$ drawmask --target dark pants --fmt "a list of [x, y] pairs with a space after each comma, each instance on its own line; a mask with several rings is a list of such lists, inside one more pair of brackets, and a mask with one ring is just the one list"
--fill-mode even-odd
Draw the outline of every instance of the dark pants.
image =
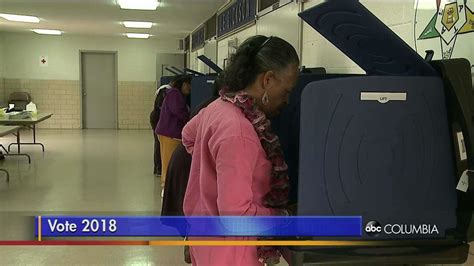
[[188, 154], [185, 148], [182, 144], [179, 144], [173, 153], [168, 165], [169, 165], [167, 169], [164, 194], [162, 202], [162, 209], [161, 216], [184, 216], [183, 207], [184, 199], [189, 178], [192, 156]]
[[154, 142], [154, 164], [153, 173], [156, 175], [161, 175], [162, 165], [161, 161], [160, 144], [158, 137], [153, 130]]

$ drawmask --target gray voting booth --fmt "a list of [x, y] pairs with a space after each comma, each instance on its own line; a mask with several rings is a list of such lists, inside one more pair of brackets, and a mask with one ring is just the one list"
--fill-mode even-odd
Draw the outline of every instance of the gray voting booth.
[[[468, 93], [457, 78], [450, 79], [445, 71], [446, 63], [428, 62], [424, 60], [395, 34], [356, 0], [330, 0], [301, 13], [301, 18], [315, 29], [366, 71], [368, 75], [348, 76], [304, 75], [305, 82], [300, 82], [291, 97], [289, 106], [275, 122], [274, 128], [280, 137], [288, 164], [293, 187], [292, 191], [298, 203], [298, 215], [361, 215], [364, 225], [406, 225], [405, 233], [374, 233], [362, 228], [363, 236], [359, 238], [340, 238], [348, 243], [341, 247], [291, 247], [282, 250], [292, 265], [334, 263], [461, 263], [467, 259], [469, 235], [467, 231], [472, 218], [471, 190], [463, 192], [455, 190], [461, 173], [474, 165], [458, 154], [471, 153], [471, 143], [460, 149], [456, 137], [460, 131], [465, 135], [463, 143], [471, 141], [472, 113], [457, 95], [471, 93], [472, 84]], [[412, 226], [426, 225], [429, 230], [408, 232]], [[300, 239], [309, 239], [301, 235]]]
[[[395, 239], [444, 237], [446, 230], [456, 227], [456, 203], [455, 180], [448, 123], [442, 81], [435, 77], [394, 77], [370, 76], [325, 80], [308, 84], [302, 94], [301, 109], [301, 124], [305, 127], [300, 134], [300, 160], [298, 210], [298, 215], [362, 215], [364, 225], [371, 221], [376, 221], [382, 224], [394, 223], [409, 224], [431, 224], [436, 225], [440, 235], [404, 235], [400, 234], [382, 235], [378, 238]], [[369, 235], [364, 235], [364, 239], [374, 239]]]

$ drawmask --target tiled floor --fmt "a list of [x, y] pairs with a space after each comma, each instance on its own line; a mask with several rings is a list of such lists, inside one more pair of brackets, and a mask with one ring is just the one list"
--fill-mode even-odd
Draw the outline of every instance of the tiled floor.
[[[73, 130], [56, 131], [50, 130], [39, 130], [39, 139], [46, 144], [46, 151], [43, 155], [39, 147], [26, 147], [23, 151], [30, 153], [33, 160], [30, 166], [24, 158], [7, 158], [0, 166], [10, 170], [11, 180], [8, 185], [0, 172], [0, 239], [30, 239], [32, 232], [25, 230], [31, 222], [25, 217], [42, 213], [57, 214], [91, 214], [95, 213], [134, 214], [158, 214], [161, 208], [160, 183], [152, 174], [152, 145], [153, 137], [151, 131], [139, 131], [91, 130], [87, 131]], [[156, 265], [184, 265], [182, 247], [33, 247], [4, 247], [0, 247], [0, 265], [64, 265], [73, 264], [92, 265], [141, 265], [145, 264]], [[4, 138], [0, 140], [4, 144], [14, 138]], [[25, 139], [30, 135], [25, 132]]]
[[168, 265], [172, 266], [176, 265], [189, 265], [182, 262], [180, 248], [170, 247], [161, 247], [157, 248], [149, 247], [128, 247], [124, 246], [112, 247], [24, 247], [21, 248], [2, 247], [0, 251], [0, 263], [3, 265], [164, 265]]
[[[44, 214], [158, 214], [161, 208], [160, 183], [152, 174], [152, 135], [151, 131], [79, 130], [39, 130], [39, 140], [46, 144], [46, 152], [43, 154], [38, 147], [28, 147], [23, 150], [31, 154], [33, 160], [30, 166], [24, 158], [8, 158], [0, 164], [11, 172], [11, 181], [7, 184], [0, 172], [0, 240], [15, 239], [31, 239], [32, 233], [24, 228], [32, 228], [29, 216]], [[1, 246], [0, 251], [0, 265], [167, 265], [183, 265], [182, 247], [128, 247], [124, 246], [104, 247], [71, 246], [39, 247], [32, 246], [24, 247], [11, 247]], [[6, 144], [14, 138], [1, 138], [0, 142]], [[473, 255], [466, 265], [474, 265]], [[25, 140], [30, 134], [23, 134]]]
[[[61, 131], [39, 130], [39, 140], [45, 143], [46, 151], [43, 156], [39, 147], [27, 147], [22, 150], [29, 153], [34, 157], [31, 166], [22, 158], [7, 158], [1, 165], [11, 171], [11, 183], [0, 182], [0, 210], [5, 211], [27, 212], [32, 211], [50, 211], [59, 212], [63, 211], [92, 212], [159, 212], [161, 199], [158, 190], [159, 184], [152, 174], [152, 133], [144, 130], [140, 131], [90, 130], [67, 130]], [[23, 139], [28, 138], [27, 134], [23, 134]]]

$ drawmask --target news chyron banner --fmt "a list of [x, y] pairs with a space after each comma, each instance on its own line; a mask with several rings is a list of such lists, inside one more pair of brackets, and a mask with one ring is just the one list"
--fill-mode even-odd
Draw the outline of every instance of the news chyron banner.
[[112, 237], [116, 236], [125, 237], [184, 237], [188, 236], [213, 237], [238, 236], [261, 237], [292, 237], [296, 236], [319, 237], [361, 237], [363, 232], [362, 217], [358, 216], [332, 216], [328, 217], [320, 216], [220, 216], [213, 217], [207, 216], [180, 217], [176, 216], [155, 216], [141, 217], [123, 216], [117, 217], [107, 216], [99, 217], [61, 216], [36, 216], [35, 221], [35, 236], [45, 238], [70, 237]]

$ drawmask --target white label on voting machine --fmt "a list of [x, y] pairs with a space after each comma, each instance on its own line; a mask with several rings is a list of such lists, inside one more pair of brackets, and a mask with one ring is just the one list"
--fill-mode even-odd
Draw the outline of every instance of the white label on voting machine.
[[457, 132], [457, 138], [458, 146], [459, 150], [460, 160], [463, 161], [467, 159], [467, 154], [464, 140], [463, 133], [461, 132]]
[[390, 101], [406, 101], [407, 93], [396, 93], [376, 92], [361, 92], [360, 96], [360, 100], [363, 101], [377, 101], [381, 103], [386, 103]]
[[462, 175], [457, 185], [456, 189], [461, 191], [463, 192], [467, 192], [469, 185], [469, 181], [467, 172], [469, 171], [467, 170], [465, 170]]

